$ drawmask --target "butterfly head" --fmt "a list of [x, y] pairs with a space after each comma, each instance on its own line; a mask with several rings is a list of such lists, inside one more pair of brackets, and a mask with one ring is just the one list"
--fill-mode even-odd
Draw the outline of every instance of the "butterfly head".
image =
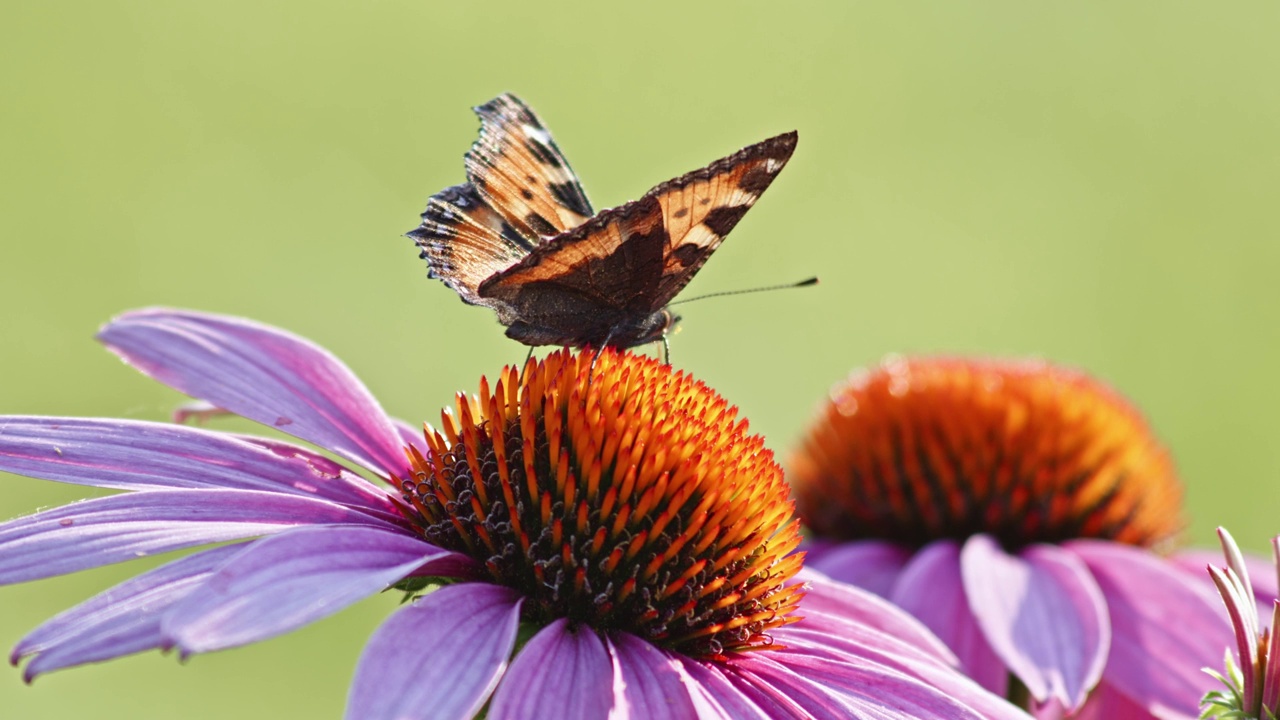
[[631, 322], [612, 327], [607, 344], [619, 348], [628, 348], [662, 340], [681, 318], [665, 307], [648, 315], [636, 322]]

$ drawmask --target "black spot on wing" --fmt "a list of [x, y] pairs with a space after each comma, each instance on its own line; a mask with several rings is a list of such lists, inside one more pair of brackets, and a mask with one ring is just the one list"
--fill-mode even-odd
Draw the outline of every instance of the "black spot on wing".
[[527, 188], [521, 188], [520, 192], [522, 196], [525, 200], [531, 200], [535, 197], [534, 193]]
[[676, 248], [672, 253], [677, 262], [683, 267], [688, 267], [697, 263], [712, 252], [714, 250], [691, 243], [686, 243]]
[[528, 138], [524, 143], [529, 152], [540, 162], [551, 167], [558, 168], [562, 166], [558, 153], [536, 139]]
[[542, 236], [551, 236], [559, 234], [559, 230], [549, 222], [546, 218], [535, 212], [527, 215], [524, 219], [526, 225]]
[[776, 175], [776, 172], [770, 172], [763, 163], [753, 168], [742, 176], [737, 186], [745, 192], [757, 197], [767, 189]]
[[578, 183], [573, 181], [553, 183], [548, 188], [557, 201], [564, 207], [584, 217], [589, 217], [593, 215], [593, 211], [582, 190]]
[[703, 220], [704, 225], [717, 235], [723, 238], [734, 228], [741, 218], [749, 209], [750, 205], [740, 205], [736, 206], [726, 206], [718, 207], [710, 211]]

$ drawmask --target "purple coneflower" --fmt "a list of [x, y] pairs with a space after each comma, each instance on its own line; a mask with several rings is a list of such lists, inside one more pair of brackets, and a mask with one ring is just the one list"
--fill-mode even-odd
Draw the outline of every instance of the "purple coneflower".
[[[1277, 617], [1280, 613], [1280, 602], [1273, 601], [1265, 623], [1260, 618], [1254, 589], [1252, 585], [1250, 567], [1232, 537], [1225, 529], [1219, 528], [1218, 532], [1226, 562], [1226, 567], [1209, 566], [1208, 571], [1226, 607], [1235, 635], [1238, 660], [1233, 660], [1229, 651], [1225, 655], [1225, 675], [1210, 671], [1227, 689], [1208, 692], [1203, 700], [1201, 718], [1234, 718], [1240, 720], [1275, 720], [1280, 712], [1280, 653], [1275, 652], [1271, 629], [1277, 626]], [[1280, 566], [1280, 538], [1273, 538], [1272, 545], [1275, 566], [1265, 568], [1257, 577], [1265, 582], [1275, 582]]]
[[877, 369], [857, 373], [834, 391], [790, 464], [800, 517], [816, 538], [809, 555], [810, 566], [884, 596], [916, 615], [957, 653], [965, 670], [985, 687], [1035, 709], [1043, 717], [1194, 718], [1202, 690], [1199, 668], [1216, 661], [1230, 638], [1208, 586], [1153, 551], [1166, 549], [1181, 528], [1180, 489], [1169, 458], [1138, 414], [1116, 394], [1081, 374], [1037, 362], [892, 359]]
[[0, 584], [34, 580], [157, 553], [228, 541], [146, 572], [48, 621], [17, 644], [11, 660], [27, 659], [25, 677], [149, 649], [176, 647], [183, 656], [236, 646], [282, 634], [393, 586], [419, 596], [377, 630], [359, 662], [346, 710], [349, 718], [517, 717], [747, 717], [1012, 718], [1022, 714], [949, 667], [954, 658], [919, 623], [876, 597], [817, 577], [799, 584], [798, 532], [779, 466], [731, 405], [705, 386], [650, 359], [607, 351], [596, 357], [564, 351], [503, 374], [443, 417], [441, 430], [415, 431], [390, 419], [351, 372], [328, 352], [294, 335], [240, 319], [168, 310], [126, 313], [102, 329], [101, 340], [138, 370], [200, 400], [306, 440], [388, 483], [386, 489], [312, 450], [281, 441], [150, 422], [46, 417], [0, 417], [0, 470], [127, 492], [46, 511], [0, 525]]

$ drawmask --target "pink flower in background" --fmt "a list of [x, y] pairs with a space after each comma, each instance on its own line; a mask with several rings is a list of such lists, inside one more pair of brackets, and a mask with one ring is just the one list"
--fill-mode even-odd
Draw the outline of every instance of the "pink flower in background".
[[1280, 712], [1280, 653], [1276, 652], [1272, 635], [1280, 610], [1280, 602], [1273, 601], [1266, 616], [1259, 616], [1259, 608], [1251, 578], [1270, 584], [1275, 583], [1280, 569], [1280, 538], [1272, 538], [1274, 564], [1268, 568], [1247, 562], [1232, 537], [1225, 529], [1219, 528], [1218, 532], [1226, 562], [1225, 566], [1208, 566], [1208, 572], [1224, 603], [1235, 634], [1236, 654], [1235, 660], [1227, 652], [1225, 675], [1210, 671], [1227, 689], [1208, 692], [1203, 701], [1203, 718], [1234, 718], [1260, 720], [1274, 720]]
[[[11, 656], [28, 680], [45, 672], [156, 648], [197, 654], [260, 641], [298, 628], [393, 586], [417, 596], [375, 632], [359, 663], [347, 706], [347, 718], [464, 718], [486, 708], [486, 717], [749, 717], [1012, 718], [1024, 715], [952, 669], [955, 658], [917, 621], [870, 594], [814, 576], [799, 584], [798, 534], [779, 467], [731, 406], [704, 385], [651, 360], [609, 352], [593, 357], [562, 352], [503, 375], [444, 415], [441, 430], [416, 430], [390, 419], [351, 372], [329, 353], [301, 338], [247, 320], [172, 310], [128, 312], [103, 328], [100, 338], [132, 367], [197, 399], [303, 439], [340, 458], [341, 462], [289, 442], [166, 424], [111, 419], [0, 417], [0, 470], [124, 492], [49, 510], [0, 525], [0, 585], [51, 577], [153, 554], [219, 543], [143, 573], [49, 620], [18, 643]], [[351, 469], [360, 467], [386, 483], [373, 484]]]
[[1181, 528], [1181, 492], [1166, 451], [1155, 441], [1140, 416], [1116, 394], [1083, 375], [1037, 362], [1010, 363], [944, 359], [890, 361], [874, 370], [857, 373], [835, 390], [789, 465], [800, 516], [815, 537], [807, 563], [833, 577], [876, 592], [916, 615], [957, 653], [965, 670], [985, 687], [1035, 709], [1041, 717], [1118, 718], [1194, 718], [1203, 689], [1200, 668], [1216, 661], [1231, 637], [1207, 585], [1153, 550], [1166, 549]]

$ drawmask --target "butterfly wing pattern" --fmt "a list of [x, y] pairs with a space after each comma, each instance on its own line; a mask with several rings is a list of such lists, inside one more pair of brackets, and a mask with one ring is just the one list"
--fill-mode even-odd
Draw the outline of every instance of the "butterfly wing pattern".
[[448, 188], [430, 199], [419, 227], [410, 233], [428, 263], [430, 276], [440, 279], [468, 303], [492, 307], [512, 338], [529, 345], [610, 346], [625, 348], [662, 339], [676, 319], [665, 307], [687, 283], [769, 185], [793, 153], [798, 137], [793, 131], [752, 145], [702, 168], [656, 186], [638, 200], [596, 214], [562, 153], [538, 117], [514, 95], [506, 94], [475, 109], [481, 120], [480, 137], [466, 156], [468, 184]]

